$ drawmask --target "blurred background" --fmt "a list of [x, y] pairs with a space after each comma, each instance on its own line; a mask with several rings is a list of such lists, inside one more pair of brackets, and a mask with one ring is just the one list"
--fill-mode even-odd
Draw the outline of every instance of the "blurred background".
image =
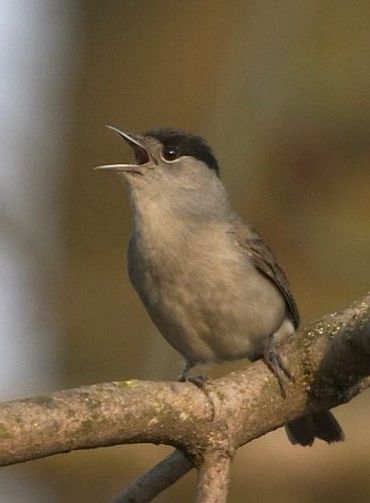
[[[253, 223], [273, 249], [289, 277], [304, 322], [343, 307], [369, 289], [370, 235], [370, 61], [369, 2], [234, 0], [170, 1], [2, 0], [0, 8], [0, 110], [1, 114], [0, 231], [0, 394], [2, 400], [70, 387], [118, 379], [172, 379], [177, 375], [182, 360], [160, 337], [130, 286], [125, 267], [125, 251], [130, 233], [130, 212], [125, 191], [115, 176], [91, 171], [94, 165], [130, 160], [130, 150], [103, 126], [110, 123], [136, 132], [159, 126], [173, 126], [202, 134], [214, 148], [222, 168], [222, 176], [235, 208]], [[335, 412], [348, 438], [343, 444], [330, 447], [319, 442], [309, 450], [289, 445], [282, 428], [239, 450], [232, 473], [230, 502], [368, 502], [370, 487], [369, 393], [365, 393]], [[3, 469], [0, 476], [0, 502], [107, 502], [131, 480], [168, 454], [171, 448], [141, 445], [72, 453]], [[193, 499], [195, 476], [193, 472], [158, 498], [157, 502], [188, 502]]]

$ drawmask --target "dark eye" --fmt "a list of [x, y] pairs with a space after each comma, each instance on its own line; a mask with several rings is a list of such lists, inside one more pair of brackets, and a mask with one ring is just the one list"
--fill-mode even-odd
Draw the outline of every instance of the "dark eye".
[[165, 160], [172, 161], [178, 158], [179, 156], [179, 148], [176, 146], [164, 146], [163, 151], [163, 156]]

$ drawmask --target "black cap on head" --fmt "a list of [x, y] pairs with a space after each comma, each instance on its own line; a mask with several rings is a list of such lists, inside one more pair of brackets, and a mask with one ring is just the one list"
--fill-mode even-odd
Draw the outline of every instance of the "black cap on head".
[[167, 147], [172, 146], [178, 148], [180, 155], [188, 155], [202, 161], [219, 176], [219, 166], [217, 160], [214, 155], [212, 150], [205, 140], [198, 136], [180, 130], [169, 128], [161, 128], [146, 132], [143, 136], [149, 136], [158, 140], [162, 145]]

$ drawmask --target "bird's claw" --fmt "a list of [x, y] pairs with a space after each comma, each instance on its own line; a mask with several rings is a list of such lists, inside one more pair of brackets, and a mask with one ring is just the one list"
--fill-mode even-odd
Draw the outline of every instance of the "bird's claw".
[[203, 387], [205, 383], [208, 379], [208, 377], [206, 376], [198, 375], [200, 376], [196, 376], [182, 375], [181, 373], [177, 381], [182, 382], [191, 383], [195, 385], [199, 388], [203, 388]]
[[273, 340], [270, 340], [268, 345], [266, 347], [263, 355], [263, 359], [265, 363], [274, 375], [278, 381], [278, 382], [282, 397], [285, 399], [286, 397], [286, 393], [283, 381], [286, 377], [289, 381], [294, 382], [294, 378], [283, 362]]

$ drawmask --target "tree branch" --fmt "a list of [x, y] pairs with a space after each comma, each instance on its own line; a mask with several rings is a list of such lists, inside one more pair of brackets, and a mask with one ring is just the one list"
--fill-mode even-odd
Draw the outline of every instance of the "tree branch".
[[225, 503], [227, 499], [228, 487], [230, 478], [231, 458], [229, 453], [220, 451], [214, 451], [216, 452], [207, 453], [204, 458], [198, 471], [197, 494], [196, 503]]
[[194, 466], [191, 460], [181, 452], [176, 450], [147, 472], [130, 484], [123, 492], [114, 499], [113, 503], [146, 503], [152, 501], [158, 494], [171, 485], [193, 468]]
[[129, 443], [140, 443], [145, 442], [169, 444], [188, 444], [190, 434], [189, 430], [190, 424], [203, 423], [211, 420], [212, 409], [203, 392], [195, 386], [174, 382], [132, 381], [106, 383], [59, 392], [49, 395], [7, 402], [0, 405], [0, 466], [7, 465], [74, 450]]
[[[208, 479], [217, 478], [220, 486], [212, 489], [220, 495], [226, 492], [230, 459], [235, 449], [291, 420], [311, 412], [328, 409], [348, 401], [369, 385], [370, 367], [370, 294], [341, 312], [326, 316], [321, 320], [303, 328], [281, 346], [280, 352], [285, 364], [295, 377], [295, 383], [286, 383], [287, 399], [282, 398], [276, 380], [261, 360], [243, 370], [206, 383], [202, 391], [190, 383], [129, 381], [103, 384], [55, 393], [47, 396], [9, 402], [0, 405], [0, 465], [6, 465], [68, 451], [127, 443], [148, 442], [169, 444], [181, 448], [199, 469], [199, 495]], [[174, 455], [128, 488], [132, 495], [135, 487], [152, 485], [159, 475], [162, 479], [159, 490], [171, 484], [178, 476], [165, 478], [177, 465], [179, 477], [191, 467]], [[224, 478], [215, 474], [222, 463]], [[198, 496], [198, 501], [207, 501], [206, 496]]]

